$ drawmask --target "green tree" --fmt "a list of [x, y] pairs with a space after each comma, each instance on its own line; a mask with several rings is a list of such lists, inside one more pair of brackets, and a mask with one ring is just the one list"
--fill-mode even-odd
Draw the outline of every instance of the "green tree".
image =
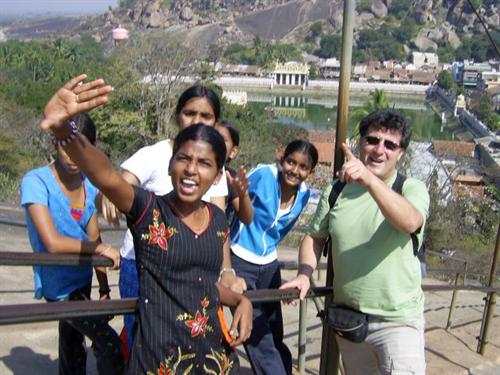
[[442, 70], [438, 75], [437, 80], [438, 86], [442, 88], [447, 91], [450, 91], [456, 89], [457, 85], [454, 80], [450, 71], [448, 70]]
[[320, 42], [320, 49], [315, 53], [319, 56], [325, 58], [336, 57], [340, 56], [341, 46], [342, 41], [340, 34], [333, 34], [329, 35], [322, 35]]

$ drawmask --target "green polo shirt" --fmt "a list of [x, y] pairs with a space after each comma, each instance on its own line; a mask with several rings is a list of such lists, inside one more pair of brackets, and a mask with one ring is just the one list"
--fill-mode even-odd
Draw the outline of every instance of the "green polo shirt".
[[[384, 320], [404, 322], [414, 321], [422, 318], [424, 302], [419, 261], [413, 252], [411, 236], [398, 230], [385, 219], [373, 198], [364, 187], [356, 184], [347, 184], [338, 198], [334, 208], [330, 211], [328, 200], [332, 185], [326, 188], [319, 203], [308, 232], [312, 237], [323, 238], [331, 234], [334, 272], [334, 303], [346, 305]], [[420, 211], [425, 220], [428, 214], [429, 204], [429, 194], [423, 182], [408, 177], [403, 185], [402, 194], [410, 203]], [[420, 245], [423, 235], [423, 226], [418, 235]], [[387, 183], [391, 187], [397, 174]]]

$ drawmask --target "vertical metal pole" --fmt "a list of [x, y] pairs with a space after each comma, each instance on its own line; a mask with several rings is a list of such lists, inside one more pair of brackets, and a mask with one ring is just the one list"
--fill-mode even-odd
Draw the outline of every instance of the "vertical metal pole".
[[[496, 302], [496, 292], [488, 292], [487, 296], [485, 300], [485, 308], [481, 327], [477, 352], [483, 355], [485, 354], [487, 342], [489, 325], [490, 320], [493, 318]], [[492, 261], [492, 264], [489, 277], [488, 287], [494, 287], [495, 281], [495, 277], [498, 266], [499, 261], [500, 243], [500, 221], [497, 232], [496, 243]]]
[[[355, 5], [355, 0], [345, 0], [343, 12], [342, 43], [340, 73], [337, 114], [336, 142], [335, 147], [334, 174], [341, 169], [344, 159], [340, 146], [347, 138], [349, 96], [349, 87], [351, 72], [352, 49]], [[320, 366], [319, 375], [337, 375], [339, 367], [340, 355], [334, 333], [327, 325], [323, 326]], [[333, 268], [332, 255], [328, 253], [328, 264], [326, 282], [327, 287], [333, 284]], [[332, 302], [333, 296], [327, 296], [325, 299], [325, 306]]]
[[301, 375], [305, 375], [306, 355], [306, 327], [307, 305], [307, 299], [305, 299], [300, 301], [299, 310], [299, 326], [298, 349], [298, 370]]
[[[455, 308], [456, 296], [458, 294], [458, 290], [456, 289], [454, 289], [452, 295], [452, 297], [449, 310], [448, 318], [446, 326], [446, 330], [448, 331], [450, 329], [452, 321], [451, 323], [451, 321], [453, 313]], [[458, 285], [459, 280], [460, 276], [460, 273], [457, 272], [455, 282], [455, 287], [459, 286]]]

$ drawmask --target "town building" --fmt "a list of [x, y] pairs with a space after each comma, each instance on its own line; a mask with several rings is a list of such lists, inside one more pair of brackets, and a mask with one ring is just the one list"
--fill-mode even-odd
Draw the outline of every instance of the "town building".
[[307, 83], [308, 78], [309, 74], [309, 67], [307, 64], [293, 61], [289, 62], [283, 63], [276, 62], [276, 63], [270, 74], [274, 81], [275, 85], [297, 86], [301, 86], [304, 88]]

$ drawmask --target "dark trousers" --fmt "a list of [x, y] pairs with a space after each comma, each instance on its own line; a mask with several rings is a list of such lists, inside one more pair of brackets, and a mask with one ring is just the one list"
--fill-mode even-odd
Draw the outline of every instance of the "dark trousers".
[[[283, 341], [283, 323], [281, 306], [280, 302], [267, 302], [265, 303], [253, 303], [253, 327], [251, 335], [245, 344], [245, 348], [249, 356], [256, 374], [283, 375], [290, 375], [292, 371], [292, 357], [290, 351]], [[281, 287], [281, 276], [278, 260], [266, 265], [259, 265], [248, 262], [232, 254], [232, 264], [238, 276], [244, 278], [247, 284], [248, 290], [269, 289], [275, 289]]]
[[[86, 335], [92, 342], [92, 346], [96, 361], [98, 373], [101, 375], [118, 375], [123, 373], [124, 365], [121, 349], [121, 342], [117, 334], [112, 327], [108, 324], [108, 320], [104, 317], [86, 317], [63, 320], [59, 320], [59, 375], [86, 375], [86, 363], [87, 353], [84, 339]], [[72, 292], [69, 296], [69, 301], [89, 300], [91, 288], [90, 285]]]
[[[121, 258], [119, 280], [119, 289], [121, 298], [138, 298], [139, 294], [138, 275], [135, 260], [129, 259]], [[127, 337], [127, 343], [129, 354], [131, 350], [136, 327], [137, 314], [135, 313], [124, 314], [124, 324]]]

